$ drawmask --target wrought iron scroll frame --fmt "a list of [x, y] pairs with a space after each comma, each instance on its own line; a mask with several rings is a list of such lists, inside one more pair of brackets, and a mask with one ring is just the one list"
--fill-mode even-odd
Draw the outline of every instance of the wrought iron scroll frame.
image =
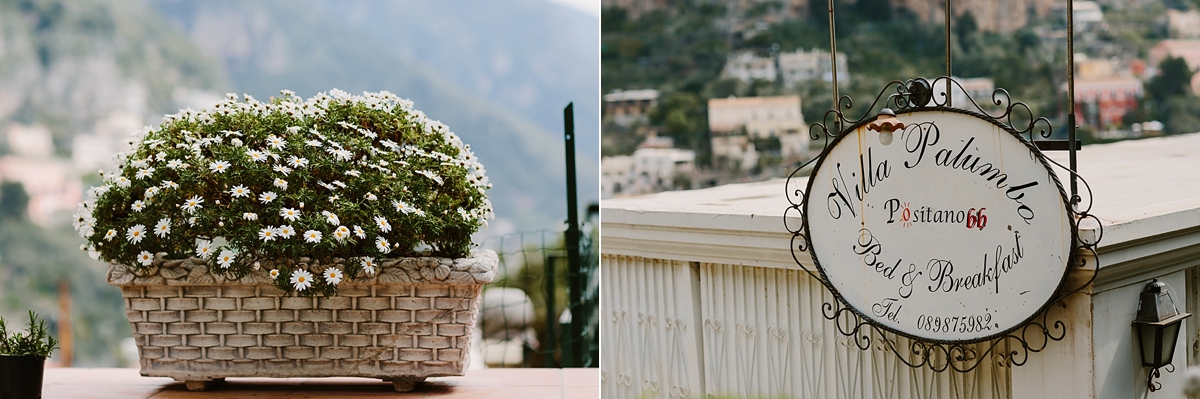
[[[1013, 101], [1006, 89], [993, 90], [990, 103], [996, 110], [989, 112], [967, 93], [967, 103], [951, 109], [949, 102], [955, 86], [964, 93], [961, 84], [948, 76], [940, 76], [931, 82], [923, 78], [889, 82], [860, 117], [849, 119], [846, 113], [854, 107], [850, 96], [841, 96], [834, 108], [826, 112], [821, 121], [810, 124], [809, 135], [812, 140], [825, 140], [818, 156], [798, 166], [788, 177], [786, 187], [789, 205], [784, 214], [785, 228], [792, 233], [791, 252], [796, 264], [834, 294], [835, 301], [823, 303], [822, 316], [835, 323], [839, 333], [848, 338], [861, 350], [868, 350], [872, 345], [895, 354], [901, 362], [912, 368], [927, 368], [938, 373], [948, 369], [969, 373], [991, 357], [1001, 366], [1019, 366], [1026, 363], [1031, 353], [1042, 352], [1050, 342], [1063, 340], [1067, 333], [1064, 321], [1049, 319], [1049, 308], [1093, 285], [1099, 264], [1090, 265], [1092, 272], [1087, 281], [1077, 287], [1066, 287], [1073, 269], [1088, 269], [1087, 259], [1098, 262], [1097, 247], [1103, 236], [1103, 224], [1091, 211], [1093, 195], [1090, 186], [1074, 169], [1044, 156], [1035, 144], [1038, 138], [1049, 139], [1054, 129], [1046, 117], [1035, 117], [1028, 104]], [[811, 270], [800, 261], [799, 253], [808, 252], [811, 242], [804, 210], [808, 200], [807, 185], [800, 187], [801, 171], [826, 157], [839, 138], [874, 119], [873, 111], [882, 107], [892, 108], [898, 115], [914, 111], [931, 110], [961, 113], [985, 119], [1021, 139], [1050, 172], [1056, 167], [1069, 173], [1073, 181], [1083, 181], [1084, 197], [1076, 192], [1074, 183], [1069, 198], [1055, 173], [1049, 174], [1063, 195], [1072, 226], [1072, 246], [1067, 268], [1054, 295], [1033, 315], [1015, 328], [981, 340], [968, 342], [938, 341], [914, 337], [874, 323], [862, 313], [846, 305], [837, 290], [824, 278], [817, 257], [811, 257], [819, 270]], [[1079, 223], [1091, 219], [1096, 233], [1087, 239], [1079, 236]], [[907, 346], [887, 334], [902, 336], [910, 340]], [[940, 83], [947, 89], [935, 95], [932, 88]], [[975, 346], [981, 343], [987, 344], [980, 354]], [[802, 221], [798, 227], [794, 221]]]

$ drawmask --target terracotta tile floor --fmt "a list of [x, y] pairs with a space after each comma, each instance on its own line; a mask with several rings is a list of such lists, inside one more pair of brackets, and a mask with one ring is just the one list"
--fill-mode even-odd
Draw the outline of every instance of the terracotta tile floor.
[[105, 399], [110, 398], [156, 398], [355, 398], [395, 397], [406, 398], [464, 398], [577, 399], [599, 398], [599, 369], [492, 369], [468, 370], [465, 377], [448, 377], [432, 378], [412, 393], [394, 393], [391, 383], [362, 378], [230, 378], [225, 383], [203, 392], [188, 392], [183, 384], [167, 378], [141, 377], [136, 369], [104, 368], [47, 368], [44, 377], [43, 397], [48, 399], [65, 398]]

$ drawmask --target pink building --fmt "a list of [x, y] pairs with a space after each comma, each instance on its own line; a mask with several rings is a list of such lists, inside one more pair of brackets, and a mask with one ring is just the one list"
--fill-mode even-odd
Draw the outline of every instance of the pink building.
[[1075, 83], [1075, 111], [1079, 124], [1103, 129], [1115, 124], [1120, 124], [1124, 115], [1138, 106], [1138, 99], [1143, 96], [1143, 86], [1140, 80], [1130, 77], [1110, 77], [1093, 79], [1077, 79]]

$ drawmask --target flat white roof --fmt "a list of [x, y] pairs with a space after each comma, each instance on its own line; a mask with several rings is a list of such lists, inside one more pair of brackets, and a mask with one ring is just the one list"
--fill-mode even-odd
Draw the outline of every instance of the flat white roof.
[[604, 101], [608, 102], [642, 100], [656, 100], [660, 94], [658, 90], [650, 89], [642, 89], [638, 90], [616, 90], [603, 96]]

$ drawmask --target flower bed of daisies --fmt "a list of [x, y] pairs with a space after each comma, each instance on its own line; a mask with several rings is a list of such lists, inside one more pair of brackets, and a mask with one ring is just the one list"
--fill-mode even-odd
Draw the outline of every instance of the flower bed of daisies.
[[[82, 247], [94, 258], [147, 269], [157, 260], [194, 257], [204, 260], [211, 270], [239, 278], [258, 269], [266, 261], [277, 266], [267, 271], [280, 289], [331, 295], [347, 276], [372, 276], [377, 258], [413, 256], [465, 257], [473, 247], [470, 238], [493, 214], [485, 192], [490, 186], [483, 167], [465, 144], [445, 126], [414, 109], [412, 102], [385, 92], [355, 96], [337, 90], [303, 99], [288, 91], [266, 103], [247, 96], [241, 101], [233, 95], [209, 109], [168, 115], [158, 128], [147, 128], [135, 137], [131, 151], [117, 155], [118, 166], [102, 173], [104, 184], [90, 189], [75, 218], [75, 228], [88, 242]], [[301, 269], [290, 260], [302, 257], [320, 259], [324, 265], [337, 258], [342, 266], [313, 271]]]

